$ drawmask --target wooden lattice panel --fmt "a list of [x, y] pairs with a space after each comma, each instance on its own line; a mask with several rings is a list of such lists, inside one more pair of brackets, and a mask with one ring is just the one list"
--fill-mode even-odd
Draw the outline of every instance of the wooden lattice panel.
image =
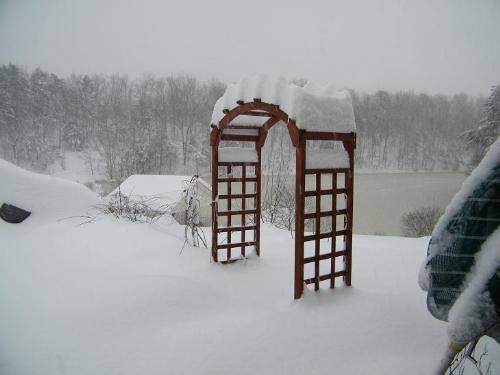
[[[274, 126], [280, 123], [285, 123], [296, 152], [296, 181], [294, 299], [300, 298], [305, 285], [314, 285], [314, 289], [319, 289], [319, 282], [330, 280], [330, 287], [334, 287], [336, 278], [343, 278], [346, 285], [351, 285], [354, 151], [356, 143], [356, 134], [352, 132], [307, 131], [298, 127], [294, 119], [289, 117], [278, 105], [263, 102], [258, 97], [251, 102], [236, 101], [235, 107], [222, 109], [224, 116], [212, 126], [210, 141], [212, 149], [212, 256], [215, 261], [230, 262], [236, 251], [245, 257], [248, 247], [255, 247], [256, 254], [260, 256], [261, 150], [265, 143], [268, 131]], [[348, 165], [340, 169], [306, 169], [306, 141], [341, 142], [348, 155]], [[225, 142], [250, 143], [255, 149], [257, 156], [252, 162], [228, 162], [226, 156], [219, 163], [219, 147], [221, 141]], [[305, 184], [306, 176], [312, 176], [316, 181], [316, 189], [307, 190]], [[244, 123], [254, 117], [265, 118], [257, 123]], [[310, 211], [305, 199], [313, 200], [315, 209]], [[331, 181], [330, 187], [322, 187], [323, 181]], [[244, 116], [245, 121], [234, 122], [238, 116]], [[307, 276], [304, 270], [309, 267], [313, 270]], [[323, 200], [330, 195], [329, 207]], [[339, 185], [339, 176], [343, 176], [344, 183]], [[248, 183], [253, 183], [253, 190], [248, 188]], [[254, 173], [249, 175], [249, 168], [253, 168]], [[339, 207], [339, 197], [344, 204]]]
[[303, 260], [304, 268], [303, 280], [306, 285], [313, 284], [315, 291], [319, 289], [320, 282], [329, 281], [331, 288], [335, 287], [336, 278], [342, 278], [348, 286], [350, 282], [350, 264], [351, 244], [349, 239], [351, 235], [348, 225], [348, 219], [351, 214], [349, 210], [349, 187], [352, 182], [349, 169], [311, 169], [305, 171], [305, 180], [313, 179], [314, 189], [305, 189], [304, 196], [311, 204], [305, 202], [303, 218], [304, 222], [303, 228], [304, 256]]
[[259, 163], [247, 162], [219, 162], [217, 166], [217, 195], [214, 219], [215, 232], [217, 236], [213, 250], [213, 256], [216, 261], [229, 262], [235, 254], [234, 250], [239, 250], [240, 256], [245, 256], [248, 247], [254, 247], [258, 256], [260, 252], [259, 246], [260, 216], [260, 176], [256, 175]]

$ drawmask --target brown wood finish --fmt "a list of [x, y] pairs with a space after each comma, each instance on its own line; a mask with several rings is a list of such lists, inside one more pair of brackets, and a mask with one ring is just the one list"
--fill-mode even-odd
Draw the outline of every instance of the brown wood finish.
[[305, 154], [306, 143], [303, 137], [303, 132], [300, 132], [296, 135], [298, 136], [296, 149], [296, 187], [295, 230], [295, 264], [294, 287], [294, 298], [299, 299], [303, 293], [304, 279], [304, 240], [304, 208], [305, 198], [304, 194], [305, 190], [305, 174], [306, 152]]
[[342, 141], [351, 141], [356, 138], [355, 137], [355, 133], [344, 133], [330, 132], [308, 131], [305, 135], [305, 140], [319, 140]]
[[[337, 174], [332, 172], [332, 196], [331, 203], [332, 201], [331, 209], [332, 207], [331, 216], [331, 228], [333, 233], [337, 232], [336, 231], [337, 211], [337, 194], [339, 190], [346, 190], [344, 189], [337, 189]], [[335, 279], [334, 274], [335, 276], [336, 267], [335, 263], [337, 254], [342, 253], [342, 257], [344, 252], [336, 253], [336, 237], [331, 238], [331, 249], [330, 270], [331, 274], [330, 283], [330, 288], [335, 288]]]
[[[321, 195], [318, 193], [321, 188], [321, 175], [319, 172], [316, 176], [316, 191], [317, 193], [315, 197], [316, 199], [315, 205], [316, 209], [315, 226], [315, 234], [309, 237], [315, 241], [315, 277], [316, 279], [314, 289], [319, 291], [319, 287], [320, 259], [319, 260], [320, 252], [320, 241], [322, 237], [321, 232], [321, 218], [319, 214], [321, 211]], [[308, 241], [308, 236], [304, 236], [303, 242]], [[331, 237], [332, 236], [328, 233], [323, 238]]]
[[[212, 254], [214, 261], [218, 261], [218, 251], [227, 251], [225, 264], [231, 263], [231, 249], [240, 248], [241, 255], [245, 256], [247, 247], [254, 246], [256, 254], [260, 256], [261, 178], [261, 149], [265, 143], [269, 129], [282, 121], [286, 124], [292, 143], [296, 149], [295, 263], [294, 278], [294, 298], [300, 298], [305, 285], [314, 284], [314, 289], [318, 290], [322, 281], [329, 281], [331, 288], [335, 287], [335, 278], [342, 277], [346, 285], [351, 285], [354, 167], [354, 151], [356, 143], [356, 134], [318, 131], [306, 131], [299, 129], [291, 118], [276, 105], [263, 102], [257, 98], [252, 102], [238, 101], [233, 109], [223, 109], [224, 116], [218, 124], [211, 125], [212, 129], [210, 140], [212, 147], [212, 211], [213, 225]], [[306, 169], [306, 149], [307, 141], [324, 141], [341, 142], [349, 156], [349, 168]], [[258, 158], [258, 162], [218, 162], [218, 148], [220, 141], [249, 142], [254, 143]], [[248, 125], [234, 125], [230, 123], [240, 115], [263, 117], [269, 117], [262, 126]], [[257, 135], [224, 134], [223, 129], [259, 130]], [[219, 176], [219, 167], [226, 167], [228, 172], [241, 169], [241, 177]], [[315, 175], [316, 189], [309, 191], [305, 190], [306, 175]], [[305, 197], [314, 197], [316, 212], [305, 212]], [[304, 246], [307, 241], [314, 241], [314, 256], [304, 257]], [[304, 278], [304, 264], [314, 263], [314, 277]], [[321, 211], [322, 197], [331, 195], [331, 210]], [[321, 219], [331, 217], [331, 229], [321, 233]], [[337, 196], [343, 195], [346, 200], [346, 208], [337, 209]], [[314, 221], [314, 233], [305, 234], [306, 220]], [[242, 183], [241, 193], [232, 193], [231, 184], [236, 182]], [[218, 195], [218, 183], [227, 183], [227, 194]], [[330, 273], [321, 275], [321, 262], [329, 262]], [[218, 200], [227, 200], [227, 211], [218, 211]], [[328, 252], [321, 255], [322, 240], [330, 240]], [[345, 227], [337, 228], [337, 218], [340, 214], [345, 217]], [[231, 200], [241, 199], [241, 209], [233, 210]], [[218, 227], [218, 217], [227, 217], [227, 227]], [[344, 267], [340, 270], [336, 269], [335, 260], [340, 257], [344, 260]], [[344, 174], [345, 187], [338, 188], [338, 174]], [[241, 225], [232, 226], [232, 217], [241, 216]], [[227, 235], [227, 243], [218, 244], [220, 233]], [[329, 178], [333, 187], [325, 189], [320, 185]], [[254, 192], [247, 192], [247, 182], [255, 182]], [[253, 241], [246, 240], [246, 231], [254, 231]], [[232, 233], [241, 232], [240, 241], [233, 241]], [[247, 166], [255, 168], [255, 176], [248, 176]], [[337, 248], [337, 242], [339, 238], [343, 239], [344, 248]], [[254, 206], [250, 208], [246, 202], [253, 197]], [[250, 224], [247, 219], [248, 215], [253, 216], [254, 222]]]
[[[218, 216], [227, 216], [227, 227], [232, 227], [232, 217], [233, 213], [231, 212], [232, 204], [232, 199], [227, 199], [227, 212], [218, 212]], [[226, 174], [230, 177], [226, 180], [227, 186], [226, 190], [229, 196], [231, 195], [231, 188], [232, 178], [229, 176], [232, 176], [232, 166], [230, 165], [226, 167], [227, 172]], [[231, 258], [231, 251], [232, 247], [227, 247], [226, 260], [228, 262]], [[232, 230], [227, 233], [227, 243], [230, 244], [232, 243]]]
[[354, 181], [354, 151], [356, 138], [351, 141], [347, 142], [343, 142], [345, 148], [348, 153], [350, 162], [350, 169], [347, 175], [346, 182], [346, 186], [348, 190], [347, 197], [347, 230], [349, 233], [345, 237], [346, 245], [346, 249], [345, 264], [346, 274], [344, 280], [346, 285], [350, 286], [352, 281], [352, 244], [353, 222], [353, 203]]
[[257, 150], [258, 162], [257, 166], [255, 167], [255, 171], [257, 178], [256, 185], [255, 183], [254, 190], [256, 194], [256, 199], [254, 200], [255, 204], [255, 208], [257, 212], [255, 216], [255, 224], [256, 228], [254, 232], [255, 250], [257, 255], [260, 256], [260, 231], [261, 209], [261, 147], [257, 146]]
[[218, 144], [211, 145], [212, 151], [212, 162], [211, 166], [212, 182], [212, 203], [211, 201], [212, 209], [212, 257], [215, 262], [219, 261], [218, 260], [217, 246], [218, 240], [218, 219], [217, 215], [218, 209], [217, 205], [218, 197], [218, 181], [217, 183], [218, 175]]

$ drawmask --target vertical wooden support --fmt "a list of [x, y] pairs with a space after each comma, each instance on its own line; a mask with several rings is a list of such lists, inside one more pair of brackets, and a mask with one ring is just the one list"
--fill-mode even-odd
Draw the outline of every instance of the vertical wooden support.
[[[219, 261], [218, 260], [218, 251], [217, 247], [218, 239], [218, 218], [217, 214], [218, 210], [217, 204], [218, 196], [218, 143], [211, 145], [212, 151], [212, 162], [211, 166], [212, 184], [212, 248], [211, 246], [212, 253], [212, 257], [215, 262]], [[219, 131], [214, 129], [212, 132]]]
[[[230, 197], [232, 195], [231, 187], [232, 167], [230, 164], [228, 167], [227, 165], [227, 175], [228, 179], [227, 184], [227, 193]], [[228, 231], [227, 234], [227, 244], [232, 244], [232, 231]], [[230, 198], [227, 201], [227, 211], [232, 211], [232, 199]], [[233, 226], [232, 225], [232, 215], [228, 215], [227, 218], [227, 222], [226, 226], [229, 227]], [[227, 260], [228, 262], [231, 258], [231, 247], [227, 247]]]
[[296, 149], [296, 198], [295, 221], [295, 266], [294, 289], [294, 298], [299, 299], [302, 295], [304, 283], [304, 224], [305, 182], [305, 174], [306, 156], [305, 152], [306, 144], [303, 134], [303, 131], [299, 131]]
[[256, 196], [255, 199], [255, 208], [256, 212], [255, 217], [255, 229], [254, 233], [255, 249], [257, 255], [260, 256], [260, 232], [261, 210], [261, 147], [256, 144], [256, 148], [258, 160], [257, 164], [255, 167], [256, 182], [255, 189]]
[[[337, 233], [337, 228], [336, 224], [337, 220], [337, 174], [335, 171], [332, 175], [332, 192], [333, 190], [332, 199], [332, 218], [331, 229], [332, 233]], [[330, 288], [335, 288], [335, 271], [336, 255], [335, 255], [337, 247], [336, 244], [336, 240], [337, 236], [335, 234], [331, 239], [331, 269]]]
[[320, 247], [321, 239], [320, 235], [321, 231], [321, 218], [320, 214], [321, 210], [321, 197], [320, 193], [321, 187], [321, 173], [316, 173], [316, 195], [315, 210], [316, 212], [315, 221], [315, 274], [314, 289], [319, 291], [320, 273]]
[[[243, 197], [241, 201], [241, 209], [243, 213], [241, 215], [241, 224], [240, 224], [242, 228], [246, 227], [246, 217], [244, 211], [245, 213], [246, 207], [246, 165], [242, 165], [242, 185], [241, 192]], [[245, 257], [245, 237], [246, 231], [243, 229], [241, 232], [241, 255]]]
[[354, 141], [349, 142], [344, 142], [344, 147], [348, 153], [349, 157], [350, 166], [349, 171], [346, 175], [347, 203], [347, 217], [346, 240], [346, 246], [345, 267], [346, 273], [344, 279], [345, 284], [349, 286], [351, 285], [352, 267], [352, 245], [353, 223], [353, 203], [354, 181]]

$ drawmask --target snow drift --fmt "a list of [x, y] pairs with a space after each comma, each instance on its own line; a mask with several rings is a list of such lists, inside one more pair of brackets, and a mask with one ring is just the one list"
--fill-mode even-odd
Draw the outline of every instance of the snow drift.
[[4, 203], [16, 206], [32, 213], [25, 222], [32, 222], [40, 220], [49, 221], [53, 221], [64, 218], [77, 215], [82, 215], [93, 206], [100, 203], [99, 197], [85, 186], [75, 182], [36, 173], [25, 170], [1, 159], [0, 160], [0, 205]]

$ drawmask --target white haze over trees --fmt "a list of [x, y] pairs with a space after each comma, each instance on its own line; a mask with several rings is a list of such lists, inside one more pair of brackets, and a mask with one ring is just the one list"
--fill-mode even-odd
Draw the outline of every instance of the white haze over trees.
[[[105, 164], [107, 179], [118, 182], [131, 174], [144, 173], [205, 174], [209, 167], [208, 133], [211, 107], [224, 90], [225, 84], [247, 75], [263, 73], [272, 76], [297, 77], [295, 83], [304, 84], [308, 79], [351, 89], [358, 130], [357, 167], [365, 170], [446, 171], [468, 169], [481, 158], [482, 141], [472, 137], [485, 125], [484, 101], [492, 85], [500, 83], [500, 21], [500, 3], [496, 0], [390, 1], [316, 1], [312, 3], [290, 0], [244, 2], [235, 0], [207, 1], [58, 0], [49, 2], [0, 0], [0, 157], [34, 170], [44, 171], [55, 162], [64, 163], [64, 150], [82, 150], [92, 158], [98, 151]], [[293, 150], [284, 127], [276, 127], [270, 134], [264, 152], [265, 171], [287, 173], [294, 170]]]
[[[209, 171], [210, 152], [208, 136], [211, 112], [215, 102], [224, 92], [225, 84], [217, 80], [202, 81], [191, 75], [171, 75], [167, 77], [148, 75], [132, 80], [122, 75], [72, 75], [64, 79], [40, 69], [29, 72], [15, 65], [0, 65], [0, 158], [43, 172], [54, 162], [63, 162], [64, 151], [98, 151], [105, 164], [106, 176], [109, 180], [120, 181], [133, 174], [205, 173]], [[401, 91], [397, 92], [378, 91], [371, 94], [351, 90], [357, 124], [358, 144], [356, 155], [358, 168], [374, 170], [443, 171], [464, 170], [468, 162], [466, 155], [467, 140], [464, 134], [478, 134], [488, 120], [486, 99], [473, 97], [463, 93], [450, 96]], [[286, 130], [282, 129], [271, 132], [264, 151], [265, 169], [269, 171], [294, 172], [293, 149]], [[306, 80], [300, 79], [295, 82], [302, 85]]]

